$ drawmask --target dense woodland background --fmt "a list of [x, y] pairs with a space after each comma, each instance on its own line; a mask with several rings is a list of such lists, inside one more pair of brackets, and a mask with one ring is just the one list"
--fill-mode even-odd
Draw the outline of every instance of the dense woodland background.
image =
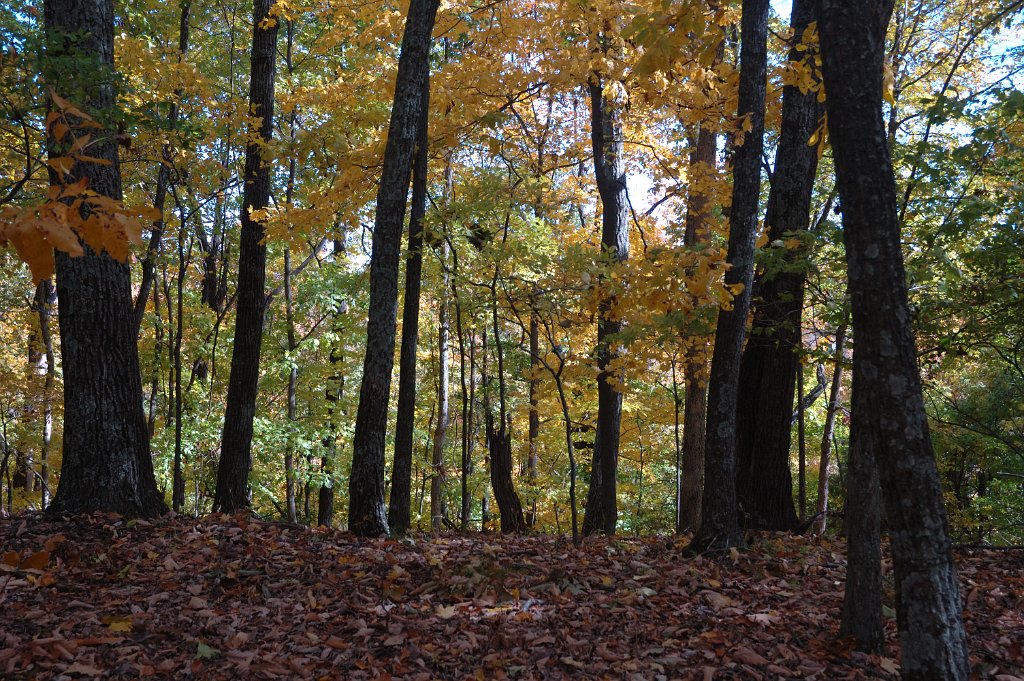
[[[443, 2], [432, 34], [422, 246], [403, 240], [402, 272], [422, 267], [421, 291], [406, 282], [399, 335], [419, 319], [415, 358], [412, 400], [399, 407], [398, 352], [387, 417], [387, 493], [390, 498], [394, 450], [410, 452], [409, 519], [415, 528], [508, 529], [492, 489], [512, 490], [530, 529], [565, 534], [589, 500], [600, 399], [621, 399], [621, 414], [611, 529], [631, 534], [692, 530], [700, 508], [704, 407], [717, 310], [742, 288], [723, 285], [734, 157], [751, 125], [737, 117], [739, 3]], [[117, 110], [87, 112], [116, 134], [126, 205], [163, 207], [130, 254], [145, 412], [156, 483], [169, 507], [200, 516], [214, 508], [239, 295], [240, 220], [265, 229], [266, 271], [259, 355], [250, 483], [252, 509], [263, 517], [344, 526], [370, 305], [368, 272], [377, 198], [406, 8], [384, 2], [276, 2], [270, 76], [274, 113], [268, 141], [256, 144], [249, 113], [253, 15], [252, 3], [129, 1], [115, 6], [116, 75], [72, 52], [63, 56], [63, 68], [116, 84]], [[1024, 542], [1024, 257], [1021, 244], [1024, 123], [1020, 2], [1001, 0], [918, 1], [898, 4], [889, 27], [885, 62], [886, 118], [898, 189], [898, 212], [929, 423], [955, 542]], [[768, 382], [741, 379], [737, 440], [755, 460], [772, 427], [784, 462], [777, 481], [756, 474], [748, 485], [783, 490], [780, 507], [764, 510], [739, 479], [741, 514], [753, 526], [799, 528], [818, 514], [818, 530], [842, 524], [848, 467], [851, 330], [839, 207], [825, 122], [816, 29], [773, 14], [769, 26], [765, 134], [753, 322], [744, 362], [787, 365]], [[42, 255], [17, 241], [3, 252], [0, 291], [0, 489], [4, 514], [46, 507], [59, 485], [65, 429], [61, 395], [67, 370], [57, 336], [56, 292]], [[59, 164], [47, 150], [46, 131], [83, 136], [80, 93], [64, 91], [49, 104], [42, 17], [36, 3], [11, 0], [0, 9], [0, 219], [13, 223], [43, 204]], [[778, 163], [786, 84], [818, 107], [801, 145], [819, 160], [803, 228], [764, 219]], [[261, 151], [271, 190], [268, 205], [242, 211], [247, 144]], [[600, 129], [623, 142], [612, 162], [628, 177], [624, 193], [605, 193], [593, 133]], [[601, 237], [611, 203], [625, 224], [617, 248]]]

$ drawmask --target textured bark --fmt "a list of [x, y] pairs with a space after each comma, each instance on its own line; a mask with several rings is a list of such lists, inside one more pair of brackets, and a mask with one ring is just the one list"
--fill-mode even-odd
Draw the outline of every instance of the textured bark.
[[423, 93], [429, 70], [429, 54], [438, 0], [411, 0], [402, 43], [395, 91], [377, 199], [370, 266], [370, 294], [366, 349], [355, 429], [352, 468], [349, 483], [349, 529], [359, 536], [388, 535], [384, 495], [384, 454], [396, 330], [399, 247], [403, 226], [417, 131], [424, 106]]
[[767, 0], [744, 0], [742, 5], [740, 75], [738, 113], [749, 121], [750, 129], [733, 156], [733, 183], [728, 260], [731, 266], [725, 278], [726, 285], [742, 284], [742, 290], [734, 296], [733, 309], [719, 312], [711, 374], [709, 382], [707, 431], [705, 455], [705, 487], [702, 502], [702, 522], [691, 546], [695, 551], [742, 546], [744, 542], [739, 527], [736, 500], [735, 460], [737, 392], [746, 321], [750, 305], [763, 147], [767, 52], [767, 23], [769, 4]]
[[[584, 535], [596, 532], [614, 534], [617, 520], [617, 472], [622, 404], [622, 393], [614, 389], [613, 381], [622, 377], [611, 366], [619, 355], [613, 346], [622, 327], [622, 322], [613, 317], [614, 295], [604, 294], [599, 304], [596, 357], [598, 370], [598, 416], [592, 470], [600, 470], [600, 474], [592, 477], [583, 524]], [[604, 96], [600, 79], [589, 85], [591, 104], [591, 135], [596, 182], [602, 203], [602, 224], [601, 261], [612, 266], [628, 259], [629, 251], [625, 164], [623, 156], [623, 141], [620, 109], [616, 103]]]
[[820, 449], [817, 494], [813, 532], [817, 534], [824, 534], [827, 527], [827, 519], [829, 488], [829, 469], [836, 414], [838, 409], [843, 370], [843, 354], [846, 337], [846, 322], [836, 331], [836, 345], [832, 381], [828, 401], [822, 439]]
[[[681, 471], [679, 487], [679, 516], [677, 520], [677, 533], [695, 532], [700, 527], [703, 486], [707, 407], [708, 362], [705, 351], [710, 341], [706, 336], [693, 338], [691, 347], [687, 350], [684, 369], [683, 433]], [[685, 228], [685, 244], [688, 249], [704, 248], [710, 237], [709, 221], [711, 212], [706, 191], [693, 190], [689, 192]], [[698, 130], [689, 161], [690, 178], [709, 179], [716, 168], [717, 134], [702, 125]]]
[[[737, 498], [743, 524], [753, 529], [794, 530], [799, 523], [793, 506], [792, 481], [789, 462], [795, 379], [798, 370], [801, 345], [801, 326], [807, 254], [805, 250], [771, 246], [782, 253], [783, 264], [774, 271], [763, 272], [753, 290], [753, 324], [742, 358], [737, 396], [736, 473]], [[807, 143], [819, 123], [823, 109], [812, 92], [803, 93], [793, 85], [784, 88], [781, 130], [766, 214], [769, 244], [790, 234], [805, 233], [809, 226], [811, 197], [817, 166], [817, 149]], [[792, 13], [793, 40], [799, 42], [808, 24], [816, 19], [813, 0], [795, 0]], [[792, 48], [788, 59], [799, 62], [807, 54]]]
[[[259, 375], [259, 365], [265, 307], [266, 246], [263, 241], [265, 233], [262, 223], [252, 219], [251, 212], [264, 209], [269, 203], [271, 184], [271, 167], [264, 159], [260, 144], [250, 143], [246, 149], [239, 257], [235, 329], [221, 449], [214, 503], [214, 511], [230, 512], [250, 506], [248, 476], [253, 462], [251, 449]], [[259, 138], [268, 143], [272, 136], [278, 21], [260, 23], [269, 16], [272, 0], [254, 0], [249, 106], [250, 112], [260, 119]]]
[[967, 679], [969, 666], [958, 588], [941, 489], [933, 455], [917, 365], [898, 224], [896, 189], [882, 112], [882, 79], [886, 29], [892, 10], [893, 0], [821, 0], [820, 29], [829, 123], [842, 211], [855, 344], [853, 367], [852, 427], [859, 451], [869, 452], [877, 463], [891, 541], [896, 589], [902, 678], [919, 680]]
[[423, 233], [427, 191], [428, 147], [429, 66], [422, 93], [423, 103], [417, 129], [416, 148], [413, 165], [411, 208], [408, 237], [399, 369], [399, 382], [394, 457], [388, 514], [389, 527], [393, 533], [403, 534], [409, 529], [411, 521], [411, 478], [416, 397], [416, 375], [423, 245]]
[[847, 567], [840, 635], [854, 637], [860, 650], [872, 652], [880, 651], [884, 644], [882, 613], [882, 585], [880, 535], [880, 494], [878, 474], [872, 451], [866, 448], [864, 440], [858, 430], [853, 430], [849, 447], [845, 512], [845, 527], [848, 545]]
[[538, 469], [539, 459], [538, 455], [540, 430], [539, 401], [540, 380], [539, 373], [541, 365], [538, 361], [539, 353], [539, 324], [535, 313], [531, 313], [529, 327], [529, 346], [531, 359], [529, 389], [528, 449], [527, 471], [533, 497], [526, 519], [527, 525], [532, 529], [536, 522], [537, 513], [536, 486], [538, 479]]
[[[149, 450], [132, 306], [129, 265], [86, 249], [86, 254], [76, 259], [58, 251], [56, 258], [57, 293], [64, 382], [64, 426], [62, 475], [49, 514], [113, 511], [128, 516], [155, 516], [167, 510], [156, 487]], [[115, 107], [114, 74], [114, 13], [112, 0], [47, 0], [44, 4], [44, 25], [47, 38], [47, 82], [57, 93], [70, 98], [82, 109], [106, 113]], [[97, 131], [88, 154], [105, 160], [107, 164], [77, 163], [67, 180], [87, 179], [91, 190], [120, 201], [122, 194], [117, 145], [111, 130]], [[89, 59], [97, 68], [61, 68], [61, 63], [72, 54], [75, 60]], [[52, 154], [60, 152], [52, 146], [47, 151]]]

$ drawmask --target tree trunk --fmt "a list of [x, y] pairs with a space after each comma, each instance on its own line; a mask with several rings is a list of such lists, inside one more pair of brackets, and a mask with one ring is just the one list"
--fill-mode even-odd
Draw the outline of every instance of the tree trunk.
[[[498, 424], [496, 428], [493, 411], [489, 403], [486, 407], [486, 416], [487, 438], [490, 463], [490, 480], [499, 512], [502, 533], [517, 533], [527, 530], [520, 500], [515, 490], [512, 478], [512, 464], [511, 435], [509, 431], [510, 418], [507, 412], [506, 402], [503, 352], [499, 334], [496, 291], [496, 284], [498, 277], [498, 268], [496, 267], [491, 289], [493, 334], [496, 360], [499, 404]], [[483, 383], [487, 386], [486, 367], [486, 337], [484, 343], [484, 376]]]
[[820, 450], [817, 495], [813, 532], [820, 535], [825, 533], [827, 525], [827, 520], [829, 489], [829, 465], [835, 422], [835, 418], [839, 402], [843, 369], [843, 354], [846, 337], [846, 321], [837, 329], [833, 373]]
[[370, 268], [370, 297], [366, 349], [355, 429], [352, 468], [349, 484], [349, 529], [359, 536], [381, 536], [389, 533], [384, 498], [384, 452], [394, 352], [399, 248], [404, 219], [416, 138], [424, 106], [423, 92], [429, 77], [429, 54], [438, 0], [412, 0], [409, 8], [400, 54], [395, 92], [383, 163], [383, 170], [377, 196]]
[[49, 466], [48, 461], [52, 438], [53, 419], [52, 412], [53, 392], [55, 377], [55, 354], [50, 321], [53, 307], [56, 302], [56, 292], [51, 280], [47, 279], [40, 282], [37, 287], [34, 302], [38, 318], [44, 358], [46, 365], [42, 399], [43, 415], [43, 427], [39, 461], [40, 497], [40, 508], [45, 510], [49, 502], [50, 492], [48, 485], [49, 481]]
[[[614, 535], [617, 519], [617, 471], [622, 403], [622, 393], [613, 386], [621, 379], [621, 372], [612, 366], [619, 355], [614, 348], [623, 324], [612, 316], [615, 295], [604, 291], [599, 306], [596, 353], [598, 372], [598, 416], [592, 470], [600, 469], [600, 474], [592, 479], [583, 522], [584, 535], [599, 532]], [[625, 164], [623, 156], [623, 140], [620, 107], [604, 94], [600, 77], [592, 73], [593, 82], [589, 86], [591, 102], [591, 134], [596, 181], [602, 204], [602, 265], [612, 267], [628, 259], [629, 251]], [[610, 286], [610, 278], [603, 278], [601, 286]]]
[[537, 359], [539, 351], [539, 325], [536, 314], [531, 311], [529, 326], [529, 345], [531, 358], [529, 388], [528, 454], [527, 469], [532, 498], [526, 520], [527, 524], [531, 529], [535, 526], [537, 517], [537, 489], [539, 461], [538, 451], [539, 447], [540, 421], [538, 406], [539, 402], [540, 379], [539, 375], [540, 365]]
[[882, 617], [882, 585], [880, 539], [880, 495], [878, 473], [872, 451], [866, 448], [860, 433], [854, 429], [851, 436], [848, 460], [845, 517], [845, 528], [848, 542], [847, 563], [843, 610], [839, 636], [853, 636], [859, 649], [870, 652], [879, 652], [885, 644]]
[[[813, 91], [803, 92], [793, 85], [784, 88], [781, 132], [766, 214], [770, 247], [780, 258], [771, 269], [761, 274], [753, 290], [753, 324], [742, 359], [737, 397], [737, 499], [745, 526], [770, 530], [794, 530], [799, 523], [793, 504], [792, 478], [789, 465], [795, 380], [798, 371], [801, 342], [801, 322], [807, 253], [805, 244], [792, 249], [782, 244], [783, 239], [805, 235], [809, 226], [811, 197], [817, 166], [817, 149], [807, 143], [821, 120], [822, 109]], [[808, 25], [817, 18], [812, 0], [795, 0], [791, 20], [794, 45], [788, 57], [793, 63], [804, 59], [808, 52], [795, 49]]]
[[178, 236], [178, 261], [176, 311], [176, 320], [172, 359], [173, 363], [175, 429], [175, 445], [172, 475], [172, 509], [177, 513], [183, 509], [185, 500], [185, 483], [183, 471], [183, 405], [182, 380], [182, 348], [184, 329], [183, 311], [184, 282], [192, 247], [190, 238], [187, 258], [185, 244], [185, 234], [186, 230], [185, 213], [180, 204], [176, 201], [176, 205], [181, 221]]
[[411, 521], [411, 475], [416, 398], [416, 373], [423, 246], [423, 232], [427, 193], [428, 151], [429, 69], [422, 92], [423, 104], [417, 127], [416, 151], [413, 164], [411, 210], [409, 225], [402, 331], [399, 368], [399, 383], [394, 456], [388, 516], [390, 530], [397, 535], [408, 531]]
[[[710, 339], [701, 335], [691, 339], [691, 344], [686, 353], [684, 368], [683, 434], [679, 494], [679, 515], [676, 528], [678, 533], [695, 532], [700, 525], [703, 487], [707, 408], [708, 359], [706, 351]], [[710, 208], [707, 190], [693, 190], [689, 191], [685, 228], [685, 246], [690, 249], [702, 248], [710, 240]], [[698, 129], [689, 160], [691, 183], [698, 178], [707, 181], [712, 177], [716, 167], [717, 135], [709, 128], [702, 125]]]
[[[167, 192], [173, 168], [171, 151], [172, 147], [168, 142], [161, 146], [162, 161], [159, 165], [154, 200], [154, 209], [161, 215], [153, 224], [150, 239], [145, 256], [142, 262], [142, 274], [133, 312], [134, 322], [137, 334], [141, 326], [150, 290], [155, 280], [156, 270], [156, 258], [160, 250], [165, 224], [163, 216]], [[178, 63], [182, 63], [189, 48], [189, 19], [191, 0], [182, 0], [180, 4]], [[178, 101], [182, 96], [183, 90], [176, 87], [167, 120], [167, 129], [172, 133], [176, 130], [179, 116], [179, 106]]]
[[[253, 463], [251, 450], [259, 374], [259, 366], [265, 308], [266, 247], [264, 242], [265, 232], [263, 224], [252, 218], [252, 212], [264, 209], [269, 203], [271, 184], [271, 170], [269, 159], [264, 159], [261, 145], [253, 142], [246, 147], [238, 274], [235, 332], [214, 504], [214, 511], [229, 512], [250, 507], [248, 476]], [[273, 127], [274, 89], [278, 17], [268, 21], [272, 0], [254, 0], [249, 109], [252, 114], [260, 117], [259, 137], [264, 144], [271, 140]]]
[[736, 437], [737, 395], [741, 356], [751, 296], [763, 143], [767, 57], [767, 23], [769, 4], [768, 0], [744, 0], [742, 5], [740, 75], [738, 113], [750, 123], [750, 129], [733, 156], [734, 179], [730, 219], [728, 262], [732, 265], [725, 278], [726, 285], [742, 287], [734, 296], [732, 309], [719, 311], [713, 361], [709, 383], [707, 433], [705, 449], [705, 487], [702, 502], [702, 523], [691, 545], [693, 550], [724, 549], [745, 544], [739, 528], [736, 500]]
[[[75, 258], [59, 251], [56, 256], [57, 289], [64, 382], [64, 427], [62, 475], [49, 515], [110, 510], [128, 516], [152, 517], [167, 510], [156, 486], [146, 432], [138, 354], [133, 315], [129, 266], [104, 253], [99, 254], [86, 247], [85, 255]], [[105, 119], [116, 105], [114, 78], [114, 13], [112, 0], [45, 0], [44, 5], [44, 26], [50, 49], [46, 53], [47, 81], [54, 90]], [[86, 179], [91, 190], [120, 202], [122, 195], [117, 143], [111, 130], [96, 135], [88, 153], [104, 163], [78, 162], [65, 180]], [[93, 59], [97, 69], [66, 69], [61, 62], [67, 59]], [[53, 139], [48, 140], [48, 153], [56, 155], [61, 153]]]
[[[446, 513], [444, 491], [446, 474], [444, 464], [444, 450], [449, 421], [449, 326], [447, 297], [448, 293], [448, 278], [446, 274], [439, 305], [438, 336], [438, 387], [437, 397], [438, 419], [433, 436], [431, 488], [431, 526], [434, 533], [440, 532]], [[443, 262], [446, 249], [443, 243], [440, 248], [440, 256]]]
[[970, 670], [958, 588], [941, 488], [932, 450], [917, 364], [900, 239], [895, 183], [882, 114], [883, 63], [886, 29], [893, 8], [893, 0], [867, 0], [855, 3], [838, 0], [822, 0], [819, 26], [827, 100], [829, 126], [842, 209], [855, 342], [853, 367], [852, 430], [858, 444], [855, 450], [869, 452], [877, 463], [891, 539], [896, 588], [902, 679], [967, 679]]

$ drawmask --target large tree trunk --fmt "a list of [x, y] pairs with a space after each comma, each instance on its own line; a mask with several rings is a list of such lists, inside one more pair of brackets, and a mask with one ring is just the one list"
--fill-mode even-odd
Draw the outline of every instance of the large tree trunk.
[[416, 398], [416, 375], [423, 246], [423, 234], [427, 188], [428, 156], [429, 66], [423, 89], [422, 113], [419, 118], [412, 179], [412, 191], [406, 262], [405, 288], [399, 370], [399, 383], [394, 456], [388, 518], [390, 530], [397, 534], [404, 534], [409, 529], [411, 521], [411, 477]]
[[[700, 526], [703, 487], [707, 408], [707, 388], [709, 364], [706, 351], [710, 340], [705, 336], [697, 336], [691, 339], [691, 344], [686, 353], [684, 369], [683, 437], [679, 489], [679, 516], [677, 520], [677, 533], [695, 532]], [[710, 204], [707, 190], [693, 189], [689, 192], [685, 227], [685, 247], [695, 249], [704, 247], [710, 239]], [[702, 124], [698, 129], [689, 160], [690, 179], [698, 187], [711, 178], [716, 169], [717, 134]]]
[[[792, 481], [789, 462], [795, 379], [798, 369], [801, 346], [801, 320], [807, 256], [806, 245], [790, 248], [779, 243], [784, 237], [804, 235], [809, 227], [811, 195], [817, 167], [817, 148], [807, 144], [820, 120], [822, 108], [814, 91], [803, 92], [793, 85], [784, 88], [781, 130], [766, 214], [769, 244], [781, 258], [759, 278], [753, 292], [753, 324], [742, 358], [737, 396], [736, 473], [737, 500], [745, 526], [758, 529], [793, 530], [799, 523], [793, 506]], [[791, 23], [794, 45], [789, 55], [790, 61], [801, 61], [808, 53], [795, 49], [807, 26], [816, 19], [813, 0], [796, 0], [793, 5]]]
[[[622, 378], [612, 365], [619, 355], [613, 347], [617, 342], [616, 336], [622, 329], [622, 323], [611, 315], [615, 296], [606, 292], [601, 297], [597, 330], [598, 404], [597, 429], [593, 458], [593, 469], [600, 469], [600, 474], [592, 479], [583, 524], [583, 534], [598, 532], [614, 535], [617, 519], [617, 472], [622, 404], [622, 394], [612, 385]], [[602, 265], [613, 266], [626, 260], [629, 254], [628, 223], [625, 166], [620, 106], [604, 95], [601, 78], [593, 74], [594, 81], [589, 86], [591, 102], [591, 135], [596, 181], [602, 204]], [[610, 286], [610, 279], [605, 279], [601, 285]]]
[[[262, 223], [252, 218], [251, 213], [265, 208], [269, 202], [271, 183], [271, 169], [258, 143], [252, 141], [246, 150], [239, 258], [235, 332], [214, 504], [214, 511], [230, 512], [250, 506], [248, 476], [253, 463], [251, 449], [259, 375], [259, 365], [265, 307], [266, 246], [264, 242], [265, 232]], [[277, 19], [268, 20], [272, 0], [254, 0], [250, 85], [250, 113], [260, 117], [259, 137], [265, 144], [272, 138], [276, 57]]]
[[845, 527], [848, 544], [846, 578], [840, 636], [853, 636], [859, 649], [870, 652], [879, 652], [885, 643], [882, 619], [882, 586], [880, 532], [880, 494], [878, 473], [872, 450], [867, 449], [859, 431], [854, 430], [851, 435], [848, 459], [845, 517]]
[[[113, 511], [129, 516], [156, 516], [167, 509], [155, 483], [143, 410], [142, 389], [131, 297], [131, 279], [128, 265], [86, 248], [86, 254], [76, 259], [58, 251], [56, 258], [57, 289], [64, 382], [64, 426], [62, 475], [49, 514]], [[47, 82], [53, 90], [104, 118], [116, 105], [114, 82], [114, 13], [112, 0], [45, 0], [44, 25], [49, 47], [46, 54]], [[117, 143], [112, 129], [97, 133], [88, 153], [104, 163], [77, 163], [66, 181], [87, 180], [90, 190], [119, 201], [122, 195]], [[93, 60], [97, 69], [68, 69], [62, 62], [67, 58]], [[48, 140], [48, 153], [60, 155], [56, 141]]]
[[744, 545], [737, 514], [735, 481], [736, 409], [741, 356], [750, 302], [759, 201], [761, 160], [763, 145], [767, 58], [767, 23], [769, 4], [768, 0], [744, 0], [742, 5], [740, 73], [738, 114], [749, 122], [749, 129], [733, 157], [733, 183], [728, 260], [731, 266], [725, 278], [725, 284], [742, 288], [734, 297], [732, 309], [719, 312], [711, 374], [709, 384], [707, 433], [705, 455], [705, 487], [702, 502], [702, 523], [692, 543], [693, 550], [721, 549]]
[[429, 54], [438, 0], [412, 0], [407, 17], [399, 61], [396, 86], [377, 200], [370, 267], [370, 294], [366, 349], [355, 429], [352, 469], [349, 484], [349, 529], [359, 536], [387, 535], [389, 531], [384, 500], [384, 453], [396, 330], [399, 245], [403, 226], [416, 138], [424, 103], [423, 92], [429, 76]]
[[893, 0], [821, 0], [820, 29], [829, 123], [842, 211], [855, 339], [853, 368], [852, 429], [858, 443], [856, 450], [870, 453], [877, 463], [891, 539], [896, 587], [902, 678], [923, 680], [966, 679], [970, 669], [960, 608], [960, 598], [939, 479], [935, 465], [917, 365], [899, 231], [895, 183], [882, 114], [883, 60], [886, 30], [893, 6]]

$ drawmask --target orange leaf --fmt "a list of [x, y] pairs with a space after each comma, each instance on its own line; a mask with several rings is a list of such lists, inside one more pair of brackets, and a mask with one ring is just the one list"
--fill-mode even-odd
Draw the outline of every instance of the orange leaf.
[[31, 555], [23, 560], [21, 566], [24, 569], [28, 569], [43, 570], [49, 561], [50, 555], [49, 551], [44, 550]]
[[15, 567], [19, 565], [20, 559], [20, 554], [15, 551], [8, 551], [3, 554], [2, 561], [3, 564]]

